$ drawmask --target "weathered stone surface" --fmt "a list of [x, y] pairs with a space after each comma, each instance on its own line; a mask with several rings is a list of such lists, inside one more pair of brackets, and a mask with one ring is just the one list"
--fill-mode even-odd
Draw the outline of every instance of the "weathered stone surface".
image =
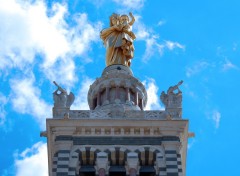
[[142, 110], [146, 106], [147, 100], [147, 94], [144, 85], [137, 79], [133, 76], [132, 71], [128, 67], [121, 65], [112, 65], [104, 69], [102, 76], [95, 81], [90, 87], [88, 94], [88, 100], [89, 106], [91, 110], [98, 109], [107, 109], [111, 110], [113, 108], [116, 110], [124, 112], [126, 110]]

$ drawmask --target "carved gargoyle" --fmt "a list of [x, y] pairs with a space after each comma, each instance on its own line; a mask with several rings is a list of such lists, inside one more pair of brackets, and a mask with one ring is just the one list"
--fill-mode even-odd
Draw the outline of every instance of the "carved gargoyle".
[[181, 118], [182, 114], [182, 93], [179, 87], [183, 82], [184, 81], [180, 81], [177, 85], [169, 87], [167, 94], [163, 91], [162, 92], [160, 98], [163, 103], [165, 106], [165, 108], [167, 117], [168, 119], [170, 114], [170, 118]]
[[55, 108], [71, 108], [69, 107], [73, 104], [75, 97], [74, 95], [71, 91], [69, 95], [68, 95], [66, 90], [61, 87], [54, 81], [52, 82], [57, 86], [57, 90], [53, 93], [54, 105]]
[[[164, 104], [166, 108], [172, 108], [181, 107], [182, 101], [182, 93], [180, 89], [179, 88], [179, 87], [183, 82], [184, 81], [180, 81], [177, 85], [169, 87], [168, 92], [167, 90], [167, 95], [163, 90], [160, 97], [160, 98], [163, 103]], [[174, 92], [176, 90], [179, 92]]]

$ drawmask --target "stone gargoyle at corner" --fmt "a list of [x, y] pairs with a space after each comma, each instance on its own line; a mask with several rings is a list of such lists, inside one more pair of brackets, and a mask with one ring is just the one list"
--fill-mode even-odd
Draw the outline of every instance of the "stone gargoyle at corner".
[[68, 95], [66, 90], [61, 87], [54, 81], [52, 82], [57, 86], [57, 90], [53, 92], [54, 108], [71, 108], [69, 107], [73, 104], [75, 97], [74, 95], [71, 91], [69, 95]]
[[181, 118], [182, 114], [182, 92], [179, 88], [179, 86], [183, 83], [182, 79], [178, 84], [174, 86], [170, 86], [167, 92], [167, 95], [163, 90], [160, 97], [160, 98], [164, 105], [165, 105], [165, 109], [167, 113], [172, 117], [170, 118]]

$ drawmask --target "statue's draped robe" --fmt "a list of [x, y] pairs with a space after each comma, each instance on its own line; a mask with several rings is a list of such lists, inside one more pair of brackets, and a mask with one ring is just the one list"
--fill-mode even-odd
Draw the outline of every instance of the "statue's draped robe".
[[[118, 31], [113, 27], [111, 27], [101, 31], [100, 37], [104, 42], [104, 44], [107, 50], [106, 55], [106, 64], [107, 66], [115, 64], [120, 64], [128, 66], [130, 65], [130, 59], [134, 58], [133, 57], [133, 49], [134, 51], [133, 45], [133, 41], [131, 37], [126, 32]], [[131, 54], [123, 54], [123, 49], [121, 48], [123, 45], [123, 40], [124, 40], [129, 44], [127, 44], [131, 50]]]

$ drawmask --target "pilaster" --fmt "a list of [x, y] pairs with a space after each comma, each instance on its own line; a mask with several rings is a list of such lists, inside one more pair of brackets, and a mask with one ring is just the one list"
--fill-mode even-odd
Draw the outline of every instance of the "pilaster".
[[162, 144], [165, 150], [165, 154], [166, 168], [166, 175], [169, 176], [182, 176], [182, 169], [181, 156], [179, 152], [180, 150], [181, 143], [179, 142], [172, 142], [164, 141]]
[[72, 145], [72, 141], [67, 141], [61, 142], [63, 141], [60, 141], [56, 142], [54, 147], [55, 151], [55, 153], [53, 159], [53, 163], [52, 174], [53, 176], [68, 175], [69, 168], [69, 164], [70, 152]]

